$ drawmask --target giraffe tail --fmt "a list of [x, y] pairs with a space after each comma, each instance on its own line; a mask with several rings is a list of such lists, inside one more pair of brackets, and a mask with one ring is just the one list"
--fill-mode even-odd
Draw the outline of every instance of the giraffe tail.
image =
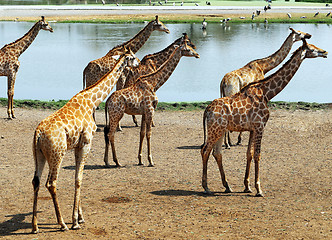
[[207, 111], [206, 108], [203, 115], [203, 126], [204, 138], [204, 142], [201, 146], [201, 148], [203, 148], [206, 142], [206, 137], [207, 139], [206, 135], [207, 129], [207, 125], [206, 121], [207, 123], [207, 119], [206, 115]]
[[33, 147], [32, 145], [33, 150], [33, 154], [35, 165], [35, 170], [34, 177], [32, 182], [35, 190], [39, 187], [41, 174], [43, 170], [45, 162], [45, 158], [39, 159], [40, 157], [38, 156], [42, 156], [42, 153], [40, 152], [41, 154], [38, 153], [38, 151], [41, 151], [39, 145], [40, 137], [40, 132], [37, 130], [36, 130], [34, 135], [33, 142]]
[[83, 91], [86, 87], [86, 67], [83, 72]]
[[107, 105], [108, 101], [106, 101], [105, 106], [105, 122], [104, 133], [105, 143], [108, 143], [109, 141], [108, 132], [109, 134], [110, 129], [108, 119], [108, 109]]

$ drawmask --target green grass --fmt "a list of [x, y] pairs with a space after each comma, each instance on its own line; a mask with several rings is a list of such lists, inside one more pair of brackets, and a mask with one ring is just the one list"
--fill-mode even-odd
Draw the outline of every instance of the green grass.
[[[332, 109], [332, 103], [319, 103], [297, 102], [292, 102], [276, 101], [274, 102], [269, 102], [269, 107], [272, 109], [284, 109], [293, 111], [294, 110], [311, 110]], [[160, 102], [157, 107], [157, 111], [191, 111], [204, 110], [207, 105], [211, 103], [211, 101], [204, 102], [171, 102], [173, 103], [165, 102]], [[68, 100], [60, 100], [56, 101], [52, 100], [51, 101], [29, 100], [14, 100], [15, 107], [25, 108], [44, 109], [48, 109], [55, 110], [59, 109], [66, 104]], [[0, 98], [0, 106], [7, 107], [7, 98]], [[99, 105], [100, 110], [104, 110], [105, 106], [104, 102]]]

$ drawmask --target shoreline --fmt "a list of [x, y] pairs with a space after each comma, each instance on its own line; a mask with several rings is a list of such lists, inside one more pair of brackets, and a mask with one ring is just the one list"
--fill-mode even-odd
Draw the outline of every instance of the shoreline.
[[[270, 101], [268, 104], [270, 109], [300, 110], [325, 110], [332, 109], [332, 103], [327, 103], [305, 102], [300, 101], [296, 102], [276, 101]], [[159, 102], [156, 111], [189, 111], [204, 110], [212, 101], [203, 101], [201, 102]], [[70, 100], [53, 100], [45, 101], [25, 99], [26, 100], [20, 100], [14, 99], [14, 105], [16, 108], [37, 109], [48, 109], [55, 110], [59, 109], [66, 104]], [[7, 98], [0, 98], [0, 107], [7, 107]], [[99, 105], [99, 109], [103, 111], [105, 107], [105, 102], [103, 102]]]
[[[264, 6], [169, 6], [116, 6], [106, 5], [104, 6], [92, 5], [12, 5], [8, 6], [0, 5], [0, 21], [34, 21], [42, 15], [46, 17], [49, 21], [60, 22], [92, 22], [96, 23], [101, 22], [140, 22], [151, 19], [152, 16], [158, 15], [163, 18], [163, 22], [200, 22], [204, 16], [208, 22], [218, 22], [225, 17], [231, 17], [233, 22], [251, 22], [249, 23], [263, 22], [266, 17], [270, 22], [315, 23], [332, 23], [332, 17], [325, 17], [328, 12], [332, 11], [332, 7], [327, 7], [323, 6], [296, 6], [292, 5], [288, 6], [274, 6], [265, 13], [262, 11], [261, 15], [251, 20], [252, 13], [259, 9], [262, 10]], [[315, 18], [313, 14], [318, 12], [322, 13]], [[287, 17], [287, 13], [292, 13], [292, 18]], [[240, 16], [245, 17], [245, 19], [240, 19]], [[302, 18], [304, 16], [307, 18]]]

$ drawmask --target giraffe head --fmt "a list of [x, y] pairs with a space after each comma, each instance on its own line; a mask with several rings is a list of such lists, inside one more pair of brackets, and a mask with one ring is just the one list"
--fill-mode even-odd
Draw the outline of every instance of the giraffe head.
[[[125, 66], [132, 67], [138, 67], [138, 66], [140, 62], [138, 58], [136, 56], [131, 50], [132, 49], [128, 49], [124, 46], [123, 45], [123, 50], [125, 57], [125, 62], [126, 62]], [[121, 55], [114, 55], [111, 57], [117, 61], [120, 59]]]
[[295, 30], [293, 28], [289, 28], [292, 32], [294, 34], [293, 38], [293, 42], [299, 41], [303, 39], [310, 39], [311, 37], [311, 35], [307, 33]]
[[185, 40], [180, 46], [181, 52], [183, 57], [184, 56], [191, 57], [200, 58], [200, 56], [190, 45], [191, 42], [187, 40]]
[[179, 44], [184, 41], [186, 41], [188, 45], [194, 49], [196, 49], [196, 47], [193, 43], [189, 38], [187, 34], [188, 33], [183, 33], [183, 36], [181, 37], [181, 41]]
[[44, 30], [48, 31], [53, 32], [53, 30], [49, 24], [45, 21], [45, 17], [43, 16], [41, 16], [41, 20], [39, 21], [40, 27], [43, 31]]
[[166, 26], [160, 21], [159, 20], [157, 15], [156, 18], [156, 19], [152, 21], [153, 26], [153, 30], [155, 30], [163, 32], [170, 33], [170, 32]]
[[303, 38], [302, 42], [303, 41], [302, 49], [305, 50], [303, 57], [304, 58], [315, 58], [320, 57], [327, 58], [328, 52], [311, 44], [308, 44]]

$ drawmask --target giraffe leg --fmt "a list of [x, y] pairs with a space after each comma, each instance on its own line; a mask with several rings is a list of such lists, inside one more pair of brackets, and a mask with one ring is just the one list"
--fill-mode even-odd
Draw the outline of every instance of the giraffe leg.
[[72, 220], [73, 222], [72, 229], [80, 229], [79, 222], [83, 223], [84, 221], [81, 205], [80, 196], [80, 191], [82, 182], [84, 166], [85, 161], [88, 154], [89, 153], [91, 144], [90, 143], [89, 138], [82, 136], [82, 143], [80, 147], [76, 148], [75, 149], [75, 160], [76, 164], [75, 175], [75, 193], [74, 200], [73, 213]]
[[142, 160], [142, 149], [144, 137], [146, 133], [146, 129], [145, 114], [143, 114], [141, 119], [141, 123], [140, 138], [139, 146], [138, 159], [138, 165], [143, 165]]
[[[121, 166], [118, 161], [115, 148], [115, 137], [116, 127], [111, 127], [115, 124], [110, 124], [111, 126], [107, 126], [104, 128], [105, 146], [104, 161], [106, 166], [109, 167], [110, 167], [109, 161], [108, 160], [109, 144], [111, 143], [112, 152], [113, 160], [116, 165], [116, 167], [121, 167]], [[117, 126], [116, 124], [115, 126]]]
[[236, 144], [237, 145], [241, 145], [242, 139], [241, 137], [242, 133], [241, 131], [238, 136], [238, 140]]
[[263, 197], [262, 191], [260, 186], [259, 171], [259, 165], [261, 154], [261, 146], [262, 132], [258, 132], [260, 133], [257, 133], [254, 144], [254, 152], [255, 170], [255, 186], [257, 193], [256, 192], [256, 197]]
[[[51, 162], [58, 161], [55, 167], [54, 165], [54, 169], [51, 168], [51, 165], [50, 168], [50, 173], [49, 173], [47, 181], [46, 186], [50, 193], [54, 204], [56, 215], [58, 223], [61, 227], [60, 229], [61, 231], [65, 231], [69, 229], [68, 228], [63, 220], [61, 213], [57, 196], [57, 192], [56, 185], [58, 173], [60, 167], [60, 163], [59, 159], [53, 158], [54, 160], [51, 159]], [[55, 172], [51, 172], [52, 170]], [[54, 170], [55, 169], [57, 170], [54, 171]]]
[[[214, 146], [213, 151], [213, 155], [218, 165], [221, 176], [222, 181], [223, 185], [226, 189], [225, 188], [225, 193], [229, 193], [232, 192], [231, 188], [230, 188], [226, 179], [222, 163], [222, 152], [221, 154], [222, 147], [222, 143], [223, 137], [221, 137]], [[224, 135], [223, 133], [222, 136]]]
[[230, 144], [231, 144], [229, 131], [225, 131], [224, 136], [224, 144], [226, 149], [230, 149]]
[[252, 130], [250, 133], [248, 146], [247, 151], [247, 162], [245, 175], [244, 182], [245, 187], [244, 192], [246, 193], [250, 193], [253, 191], [250, 189], [249, 182], [250, 168], [253, 155], [253, 143], [254, 133]]
[[39, 231], [38, 227], [37, 214], [37, 206], [38, 194], [40, 186], [40, 181], [43, 169], [44, 169], [45, 164], [46, 160], [44, 156], [39, 150], [35, 150], [36, 153], [35, 158], [35, 170], [34, 177], [32, 181], [33, 186], [34, 190], [33, 212], [32, 223], [32, 233], [38, 233]]
[[207, 169], [208, 161], [210, 154], [212, 150], [212, 145], [211, 143], [207, 141], [203, 146], [201, 150], [202, 161], [203, 165], [202, 183], [202, 187], [204, 188], [204, 192], [207, 194], [212, 194], [212, 193], [209, 189], [207, 185]]
[[8, 81], [8, 89], [7, 93], [8, 99], [7, 114], [9, 119], [11, 119], [16, 118], [14, 114], [13, 105], [14, 87], [15, 82], [16, 78], [16, 72], [15, 72], [11, 74], [10, 74], [7, 79]]
[[154, 165], [152, 158], [151, 149], [151, 141], [150, 143], [151, 136], [151, 132], [152, 132], [151, 128], [153, 120], [152, 116], [153, 114], [153, 109], [152, 112], [148, 114], [147, 113], [146, 122], [146, 131], [147, 145], [148, 155], [149, 167], [153, 167]]
[[136, 127], [138, 127], [138, 123], [135, 115], [132, 115], [132, 118], [134, 123]]

